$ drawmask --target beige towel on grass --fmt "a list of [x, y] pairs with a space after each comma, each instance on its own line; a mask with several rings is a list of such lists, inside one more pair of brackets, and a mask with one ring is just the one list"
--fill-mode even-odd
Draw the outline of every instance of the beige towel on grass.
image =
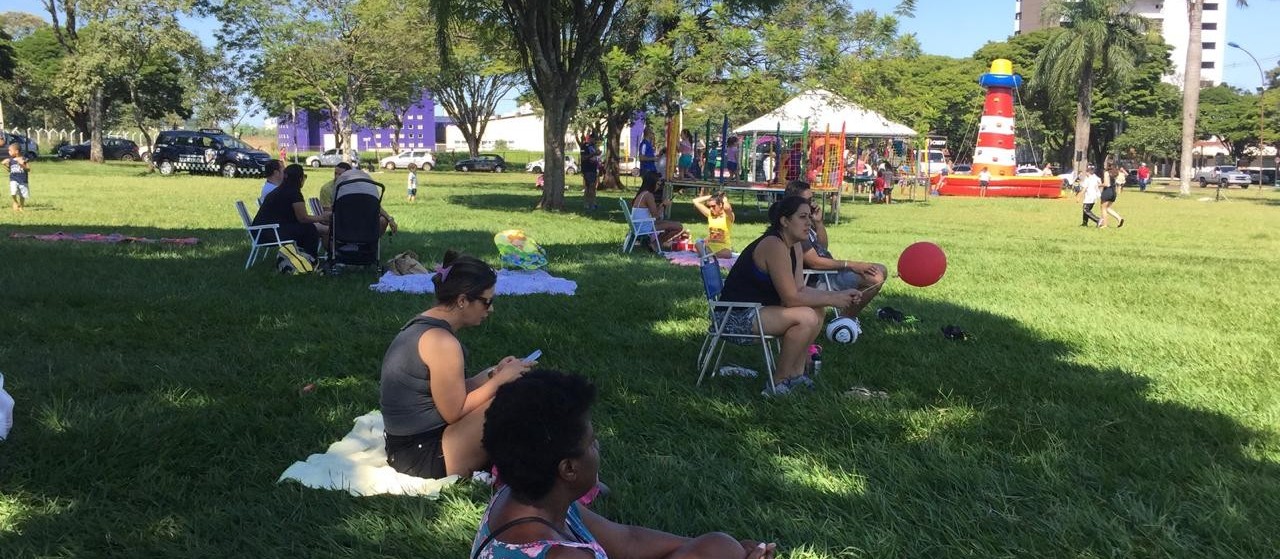
[[373, 411], [354, 420], [355, 426], [343, 439], [330, 445], [326, 453], [310, 455], [305, 461], [295, 462], [280, 476], [278, 483], [290, 478], [310, 488], [342, 490], [354, 496], [364, 496], [386, 494], [420, 496], [436, 499], [441, 490], [459, 479], [456, 475], [434, 480], [414, 477], [400, 473], [388, 466], [386, 458], [383, 419], [380, 411]]

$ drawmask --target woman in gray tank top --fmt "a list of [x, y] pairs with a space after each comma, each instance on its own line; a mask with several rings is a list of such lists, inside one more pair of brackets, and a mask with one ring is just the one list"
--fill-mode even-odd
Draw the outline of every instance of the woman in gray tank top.
[[532, 365], [512, 356], [505, 357], [498, 364], [470, 377], [466, 376], [465, 350], [455, 334], [457, 330], [481, 324], [493, 310], [496, 275], [488, 265], [476, 258], [448, 251], [433, 280], [436, 304], [410, 320], [391, 343], [384, 356], [381, 372], [380, 399], [385, 428], [388, 464], [399, 472], [420, 477], [437, 479], [449, 475], [466, 475], [486, 467], [489, 460], [481, 445], [484, 415], [498, 387], [523, 375]]

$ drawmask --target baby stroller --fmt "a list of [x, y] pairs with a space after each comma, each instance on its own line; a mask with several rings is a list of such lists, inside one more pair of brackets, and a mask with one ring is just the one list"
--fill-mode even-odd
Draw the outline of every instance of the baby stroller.
[[327, 258], [324, 264], [324, 272], [333, 273], [343, 266], [374, 266], [381, 273], [380, 255], [381, 217], [380, 206], [385, 187], [374, 180], [363, 170], [352, 169], [339, 176], [335, 187], [330, 234], [330, 245]]

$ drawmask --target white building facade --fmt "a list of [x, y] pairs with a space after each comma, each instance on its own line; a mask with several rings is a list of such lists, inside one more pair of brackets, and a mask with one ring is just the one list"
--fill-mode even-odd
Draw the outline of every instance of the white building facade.
[[[1130, 5], [1132, 12], [1150, 20], [1152, 28], [1160, 33], [1166, 43], [1174, 47], [1171, 56], [1175, 69], [1174, 74], [1165, 76], [1164, 81], [1182, 87], [1185, 81], [1185, 65], [1190, 33], [1186, 0], [1131, 0]], [[1223, 78], [1226, 43], [1227, 3], [1235, 0], [1194, 0], [1203, 3], [1201, 78], [1202, 84], [1219, 85]], [[1014, 34], [1023, 33], [1045, 28], [1039, 17], [1048, 0], [1015, 0]]]

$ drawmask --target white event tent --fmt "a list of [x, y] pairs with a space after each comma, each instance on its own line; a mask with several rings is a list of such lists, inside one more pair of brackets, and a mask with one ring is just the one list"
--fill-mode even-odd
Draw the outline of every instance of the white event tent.
[[817, 133], [828, 131], [838, 133], [843, 127], [847, 136], [878, 138], [914, 138], [918, 134], [908, 126], [888, 120], [883, 115], [860, 106], [840, 96], [825, 90], [816, 89], [806, 91], [794, 97], [778, 108], [734, 130], [738, 134], [768, 134], [779, 131], [785, 134], [797, 134], [803, 130], [807, 118], [809, 131]]

